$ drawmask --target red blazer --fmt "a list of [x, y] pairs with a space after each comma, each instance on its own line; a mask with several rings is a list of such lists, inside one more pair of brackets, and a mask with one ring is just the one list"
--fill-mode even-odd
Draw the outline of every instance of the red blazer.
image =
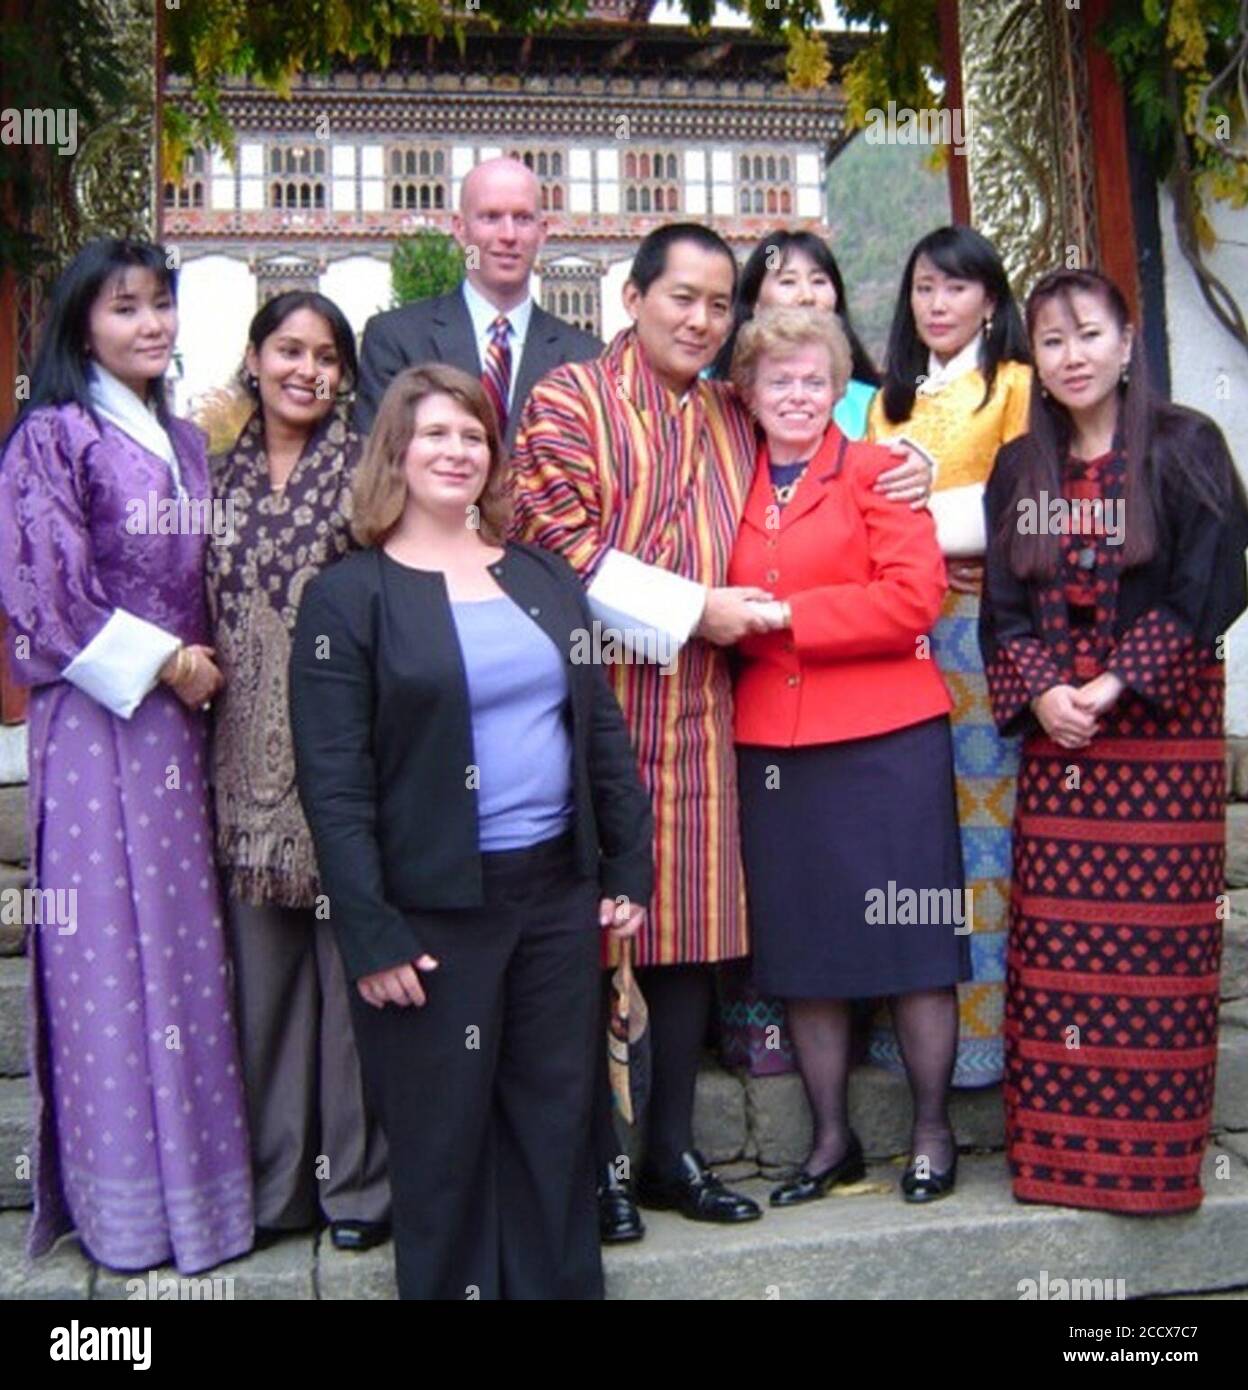
[[871, 491], [874, 480], [896, 462], [883, 446], [848, 441], [833, 424], [787, 507], [776, 509], [765, 444], [760, 448], [755, 476], [729, 567], [728, 583], [764, 587], [792, 606], [792, 628], [745, 639], [739, 646], [741, 668], [735, 689], [735, 736], [737, 743], [784, 747], [844, 741], [896, 730], [948, 712], [953, 706], [926, 636], [936, 620], [946, 588], [946, 571], [930, 514]]

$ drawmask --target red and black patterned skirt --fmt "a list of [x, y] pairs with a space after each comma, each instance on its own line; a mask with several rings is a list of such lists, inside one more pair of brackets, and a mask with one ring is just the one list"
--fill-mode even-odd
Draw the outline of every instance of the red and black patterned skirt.
[[1200, 1169], [1213, 1107], [1222, 926], [1217, 901], [1224, 888], [1226, 782], [1223, 734], [1223, 679], [1210, 676], [1164, 717], [1128, 690], [1103, 721], [1103, 730], [1088, 748], [1074, 753], [1038, 735], [1024, 744], [1015, 819], [1005, 1022], [1007, 1150], [1017, 1199], [1140, 1214], [1189, 1210], [1201, 1203]]

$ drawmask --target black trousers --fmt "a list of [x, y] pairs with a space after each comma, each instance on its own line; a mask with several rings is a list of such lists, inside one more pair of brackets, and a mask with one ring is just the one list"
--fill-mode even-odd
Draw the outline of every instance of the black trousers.
[[486, 904], [480, 909], [422, 912], [415, 918], [424, 948], [440, 962], [438, 970], [423, 975], [426, 1006], [374, 1009], [352, 988], [352, 1014], [368, 1093], [388, 1140], [398, 1289], [403, 1299], [590, 1299], [604, 1296], [589, 1134], [596, 1050], [606, 1045], [599, 1033], [599, 890], [595, 882], [577, 876], [570, 835], [528, 849], [484, 855]]

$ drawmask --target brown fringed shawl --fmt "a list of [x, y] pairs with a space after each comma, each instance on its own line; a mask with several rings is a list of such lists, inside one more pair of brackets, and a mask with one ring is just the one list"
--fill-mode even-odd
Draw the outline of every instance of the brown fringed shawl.
[[319, 890], [313, 844], [296, 792], [294, 760], [289, 725], [287, 671], [292, 633], [302, 590], [311, 578], [350, 549], [351, 479], [363, 442], [349, 429], [345, 407], [338, 407], [324, 420], [280, 492], [270, 488], [260, 412], [252, 415], [232, 450], [210, 460], [213, 497], [227, 502], [232, 534], [208, 548], [207, 579], [217, 658], [227, 684], [215, 703], [213, 752], [217, 827], [217, 854], [230, 894], [244, 902], [310, 908]]

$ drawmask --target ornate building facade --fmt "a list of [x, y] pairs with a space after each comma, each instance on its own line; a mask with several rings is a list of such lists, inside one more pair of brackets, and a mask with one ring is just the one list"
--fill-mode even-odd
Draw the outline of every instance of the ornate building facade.
[[[163, 236], [182, 256], [183, 401], [225, 381], [238, 364], [248, 319], [267, 297], [290, 287], [318, 288], [338, 302], [358, 332], [371, 314], [390, 305], [389, 259], [395, 240], [424, 226], [449, 231], [463, 176], [481, 159], [512, 153], [535, 170], [550, 233], [539, 263], [537, 293], [546, 308], [605, 337], [624, 324], [620, 293], [638, 239], [665, 220], [688, 219], [709, 223], [743, 253], [776, 223], [825, 231], [826, 168], [847, 139], [842, 92], [837, 84], [815, 93], [795, 92], [785, 81], [783, 47], [735, 30], [695, 39], [685, 28], [647, 24], [645, 3], [596, 5], [596, 18], [549, 35], [528, 37], [473, 31], [462, 55], [453, 43], [413, 43], [397, 50], [389, 71], [346, 69], [297, 81], [290, 100], [244, 83], [227, 89], [224, 106], [237, 136], [236, 159], [196, 150], [178, 181], [162, 185]], [[831, 35], [828, 49], [837, 68], [852, 54], [854, 39]], [[170, 80], [165, 100], [187, 101], [185, 84]]]

